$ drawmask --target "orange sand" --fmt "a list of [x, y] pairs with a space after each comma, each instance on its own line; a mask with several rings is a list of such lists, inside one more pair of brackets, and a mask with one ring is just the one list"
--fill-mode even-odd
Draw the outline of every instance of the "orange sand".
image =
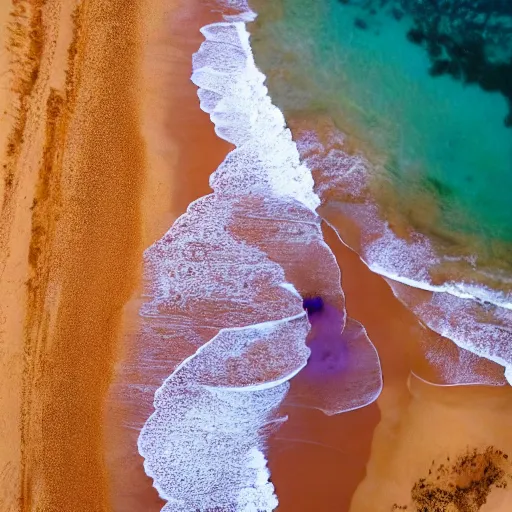
[[[326, 240], [335, 252], [343, 272], [342, 283], [346, 295], [348, 313], [364, 324], [380, 355], [384, 377], [384, 390], [377, 402], [381, 415], [381, 420], [374, 433], [371, 455], [367, 468], [367, 475], [354, 496], [350, 512], [391, 511], [393, 504], [408, 505], [408, 510], [422, 509], [411, 501], [411, 489], [418, 480], [427, 476], [433, 460], [438, 464], [448, 457], [453, 461], [468, 448], [482, 451], [492, 446], [512, 456], [512, 441], [509, 434], [511, 425], [512, 391], [510, 387], [498, 388], [483, 386], [473, 386], [449, 388], [426, 385], [414, 377], [409, 378], [410, 368], [426, 377], [436, 374], [421, 358], [418, 345], [421, 338], [413, 315], [394, 298], [389, 287], [381, 277], [370, 272], [353, 252], [334, 240], [335, 236], [331, 230], [325, 230]], [[510, 510], [512, 494], [502, 489], [495, 489], [490, 492], [487, 505], [480, 510], [490, 512]], [[435, 512], [439, 503], [434, 500], [426, 512]], [[468, 507], [456, 511], [465, 512], [476, 510]], [[491, 372], [497, 365], [488, 364]], [[508, 477], [512, 476], [512, 472], [507, 468]]]
[[[342, 282], [346, 297], [348, 314], [364, 324], [380, 355], [384, 377], [384, 390], [376, 403], [366, 408], [329, 418], [317, 411], [295, 408], [284, 409], [290, 418], [270, 442], [270, 467], [280, 502], [279, 512], [341, 511], [360, 512], [391, 512], [394, 506], [408, 506], [407, 510], [426, 512], [471, 512], [479, 510], [471, 507], [438, 509], [439, 501], [434, 500], [425, 511], [411, 497], [413, 486], [427, 476], [434, 460], [436, 467], [444, 463], [447, 468], [439, 479], [443, 485], [471, 478], [481, 484], [481, 475], [468, 475], [450, 467], [445, 458], [455, 461], [469, 448], [484, 451], [492, 447], [512, 455], [512, 441], [509, 434], [511, 425], [512, 391], [509, 387], [499, 388], [473, 386], [450, 388], [427, 385], [409, 375], [412, 369], [427, 378], [436, 377], [436, 370], [427, 365], [418, 349], [421, 336], [415, 317], [395, 298], [386, 282], [379, 276], [369, 271], [356, 254], [341, 243], [330, 228], [324, 228], [324, 234], [342, 269]], [[511, 508], [512, 492], [492, 487], [483, 512], [503, 512]], [[512, 476], [511, 468], [507, 463], [504, 467], [507, 482]]]
[[[208, 183], [209, 177], [232, 147], [217, 137], [208, 115], [200, 110], [196, 87], [190, 80], [192, 69], [192, 55], [204, 40], [199, 30], [203, 25], [219, 20], [218, 15], [211, 14], [201, 2], [182, 2], [173, 7], [163, 3], [150, 6], [155, 10], [145, 28], [145, 45], [142, 82], [143, 102], [142, 126], [148, 154], [149, 174], [144, 242], [146, 247], [161, 237], [192, 201], [211, 192]], [[168, 361], [172, 350], [157, 339], [149, 340], [142, 338], [138, 312], [142, 302], [140, 298], [142, 290], [138, 289], [125, 309], [125, 332], [118, 373], [110, 394], [106, 416], [107, 434], [106, 451], [111, 480], [111, 492], [113, 509], [120, 512], [159, 511], [164, 503], [158, 497], [151, 480], [145, 475], [136, 444], [140, 429], [151, 413], [154, 392], [173, 371], [174, 365]], [[147, 362], [141, 352], [149, 345], [159, 347], [161, 360]]]
[[2, 211], [0, 221], [0, 282], [2, 330], [0, 344], [0, 390], [2, 413], [0, 444], [0, 510], [5, 511], [97, 511], [110, 509], [103, 449], [102, 408], [112, 372], [122, 308], [138, 281], [142, 246], [140, 205], [145, 175], [144, 146], [139, 131], [137, 87], [139, 53], [138, 3], [83, 1], [78, 8], [73, 1], [14, 0], [7, 6], [2, 3], [2, 31], [10, 23], [9, 53], [1, 64], [11, 70], [8, 90], [2, 89], [2, 102], [7, 96], [11, 114], [2, 120], [6, 136], [3, 146]]
[[[157, 511], [163, 506], [144, 471], [135, 445], [139, 429], [150, 413], [153, 391], [173, 369], [162, 351], [160, 360], [141, 367], [139, 317], [142, 250], [162, 235], [192, 200], [209, 192], [208, 178], [230, 148], [216, 137], [207, 115], [200, 111], [195, 86], [189, 81], [191, 56], [202, 40], [198, 28], [214, 20], [201, 2], [183, 2], [175, 9], [166, 2], [83, 1], [80, 8], [65, 0], [14, 0], [0, 4], [0, 40], [6, 42], [11, 33], [10, 52], [0, 52], [0, 107], [4, 115], [0, 122], [3, 174], [0, 186], [0, 511], [41, 510], [52, 512]], [[269, 463], [280, 500], [279, 512], [384, 512], [396, 505], [415, 511], [415, 484], [442, 461], [450, 470], [439, 475], [443, 486], [481, 479], [479, 472], [455, 475], [446, 458], [454, 460], [467, 448], [497, 448], [478, 458], [477, 468], [486, 457], [498, 460], [500, 450], [512, 456], [511, 426], [512, 393], [509, 388], [435, 388], [409, 378], [410, 368], [434, 376], [418, 350], [419, 331], [415, 318], [395, 299], [385, 281], [372, 273], [326, 228], [325, 235], [340, 263], [349, 314], [363, 323], [381, 355], [385, 386], [380, 399], [369, 407], [331, 418], [307, 409], [288, 409], [289, 420], [270, 442]], [[482, 512], [503, 512], [512, 508], [510, 493], [506, 488], [491, 491]], [[509, 476], [509, 467], [501, 459], [495, 463]], [[6, 31], [8, 19], [19, 24]]]

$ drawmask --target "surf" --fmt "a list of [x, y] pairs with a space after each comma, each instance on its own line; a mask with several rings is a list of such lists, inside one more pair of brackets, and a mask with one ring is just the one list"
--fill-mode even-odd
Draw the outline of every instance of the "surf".
[[[209, 179], [213, 193], [194, 201], [163, 237], [145, 251], [145, 300], [140, 310], [146, 342], [151, 345], [151, 337], [168, 340], [169, 360], [176, 360], [179, 354], [187, 354], [155, 393], [154, 410], [142, 428], [138, 441], [139, 452], [144, 458], [144, 467], [166, 504], [163, 510], [274, 510], [278, 504], [265, 457], [267, 439], [287, 418], [278, 411], [288, 392], [290, 380], [301, 373], [316, 350], [306, 343], [311, 326], [303, 306], [303, 297], [318, 296], [337, 314], [337, 325], [329, 345], [344, 343], [345, 327], [351, 326], [349, 352], [365, 354], [357, 372], [346, 373], [342, 365], [331, 369], [331, 383], [305, 372], [297, 389], [303, 391], [294, 400], [332, 415], [366, 405], [376, 399], [383, 387], [379, 359], [363, 328], [353, 330], [353, 322], [347, 321], [339, 269], [330, 248], [323, 241], [320, 218], [315, 211], [321, 201], [314, 192], [311, 172], [302, 162], [281, 111], [270, 102], [264, 76], [255, 65], [245, 22], [255, 16], [253, 12], [230, 6], [226, 21], [202, 27], [205, 40], [194, 57], [192, 80], [197, 85], [201, 108], [209, 113], [218, 135], [236, 146]], [[331, 362], [344, 357], [331, 346]], [[323, 369], [321, 360], [315, 369]]]

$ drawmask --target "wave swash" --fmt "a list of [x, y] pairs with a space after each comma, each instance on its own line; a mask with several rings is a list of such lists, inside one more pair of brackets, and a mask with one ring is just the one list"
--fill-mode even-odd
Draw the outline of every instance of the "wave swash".
[[[384, 276], [395, 294], [429, 329], [452, 341], [460, 348], [505, 367], [505, 378], [512, 384], [512, 298], [510, 294], [464, 281], [446, 281], [440, 284], [434, 283], [429, 273], [429, 267], [442, 264], [442, 259], [433, 249], [429, 238], [419, 233], [413, 233], [405, 240], [398, 237], [379, 213], [378, 206], [369, 193], [370, 165], [362, 155], [349, 155], [343, 149], [344, 136], [332, 128], [328, 140], [321, 140], [314, 130], [306, 130], [299, 134], [297, 145], [303, 161], [312, 171], [315, 178], [315, 190], [324, 204], [360, 228], [360, 236], [357, 247], [353, 247], [372, 271]], [[461, 366], [460, 376], [452, 383], [489, 383], [470, 368]], [[343, 226], [338, 222], [332, 225], [327, 214], [326, 218], [342, 240], [346, 240]], [[462, 262], [470, 266], [472, 261]]]
[[[155, 393], [154, 411], [141, 430], [138, 442], [146, 473], [152, 477], [167, 511], [272, 511], [278, 504], [265, 458], [266, 439], [286, 418], [278, 410], [288, 391], [290, 379], [300, 372], [298, 390], [292, 398], [296, 403], [334, 414], [364, 406], [375, 400], [383, 387], [379, 359], [363, 328], [356, 322], [346, 318], [338, 265], [322, 237], [311, 173], [299, 159], [299, 154], [280, 110], [272, 104], [264, 85], [265, 77], [255, 66], [245, 22], [255, 18], [249, 9], [240, 9], [237, 15], [226, 17], [228, 21], [203, 27], [204, 42], [194, 57], [192, 81], [198, 86], [201, 108], [210, 114], [218, 136], [236, 145], [209, 180], [214, 193], [194, 201], [163, 238], [145, 252], [146, 301], [140, 311], [145, 330], [169, 339], [169, 360], [176, 359], [175, 352], [189, 353]], [[314, 338], [309, 345], [305, 344], [311, 326], [301, 300], [308, 296], [321, 296], [326, 304], [326, 314], [336, 322], [327, 336], [313, 326]], [[314, 357], [317, 345], [330, 352], [328, 358]]]

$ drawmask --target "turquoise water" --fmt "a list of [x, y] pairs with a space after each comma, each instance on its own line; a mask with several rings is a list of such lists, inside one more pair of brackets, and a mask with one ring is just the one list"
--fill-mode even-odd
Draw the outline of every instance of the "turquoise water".
[[504, 91], [488, 92], [475, 80], [469, 84], [448, 74], [433, 77], [430, 71], [432, 60], [425, 48], [408, 40], [407, 33], [413, 26], [413, 18], [407, 15], [390, 16], [390, 5], [404, 2], [375, 2], [375, 12], [351, 4], [349, 0], [278, 0], [274, 2], [254, 2], [260, 18], [251, 29], [256, 62], [269, 77], [268, 84], [273, 101], [287, 114], [299, 111], [326, 113], [333, 118], [341, 131], [353, 135], [363, 148], [372, 148], [373, 154], [382, 156], [384, 172], [401, 202], [406, 203], [408, 197], [420, 195], [434, 199], [440, 213], [435, 222], [454, 232], [476, 235], [481, 239], [512, 241], [512, 129], [504, 122], [510, 110]]

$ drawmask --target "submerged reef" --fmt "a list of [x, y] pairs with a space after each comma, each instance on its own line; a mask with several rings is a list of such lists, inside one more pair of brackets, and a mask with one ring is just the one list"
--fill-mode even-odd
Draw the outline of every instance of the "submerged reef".
[[[447, 75], [466, 84], [475, 84], [488, 92], [496, 92], [503, 95], [509, 106], [509, 111], [504, 120], [506, 127], [512, 127], [512, 3], [507, 0], [341, 0], [341, 4], [358, 6], [371, 17], [380, 9], [399, 21], [405, 20], [412, 24], [406, 36], [410, 42], [421, 46], [428, 54], [431, 64], [429, 72], [433, 76]], [[364, 21], [365, 27], [369, 21]]]

